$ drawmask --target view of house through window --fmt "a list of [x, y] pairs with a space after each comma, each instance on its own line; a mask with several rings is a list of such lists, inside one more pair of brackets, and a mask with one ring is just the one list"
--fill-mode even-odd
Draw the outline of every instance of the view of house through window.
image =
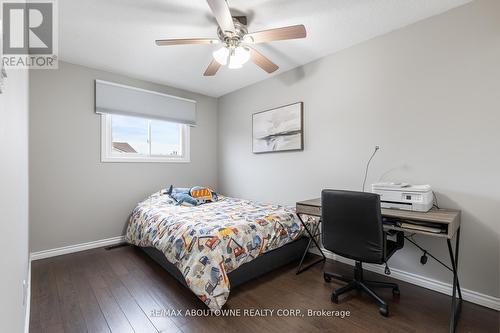
[[144, 155], [149, 155], [149, 120], [139, 118], [115, 115], [111, 115], [112, 132], [111, 130], [113, 153], [136, 153]]

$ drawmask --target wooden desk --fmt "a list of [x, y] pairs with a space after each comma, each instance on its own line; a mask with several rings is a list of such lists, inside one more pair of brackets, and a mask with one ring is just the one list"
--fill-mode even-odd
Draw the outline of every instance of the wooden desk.
[[[402, 220], [428, 222], [445, 225], [446, 233], [435, 233], [412, 229], [402, 228], [394, 226], [384, 225], [384, 230], [393, 230], [409, 232], [437, 237], [441, 237], [450, 239], [454, 237], [460, 227], [460, 221], [461, 213], [459, 210], [445, 209], [438, 209], [434, 208], [427, 212], [423, 212], [407, 211], [403, 210], [382, 208], [382, 216], [385, 217]], [[321, 217], [321, 199], [317, 198], [296, 203], [296, 210], [297, 214], [302, 214]]]
[[[435, 257], [426, 251], [430, 256], [448, 269], [453, 272], [453, 283], [451, 312], [449, 328], [449, 332], [455, 332], [461, 309], [462, 297], [457, 271], [460, 233], [460, 222], [461, 212], [458, 210], [432, 208], [429, 212], [417, 212], [382, 208], [381, 212], [383, 217], [410, 222], [412, 221], [425, 222], [441, 225], [446, 232], [436, 233], [408, 228], [404, 228], [392, 225], [384, 225], [384, 230], [388, 231], [394, 230], [412, 234], [419, 234], [446, 239], [450, 256], [451, 268]], [[311, 234], [299, 215], [307, 215], [321, 217], [321, 198], [302, 201], [296, 203], [296, 212], [300, 220], [305, 227], [308, 234]], [[405, 236], [405, 239], [409, 241], [423, 251], [425, 250], [409, 237]], [[456, 238], [455, 245], [455, 249], [453, 252], [451, 240], [454, 236]], [[323, 257], [325, 257], [319, 245], [317, 245]], [[315, 239], [312, 240], [317, 244]]]

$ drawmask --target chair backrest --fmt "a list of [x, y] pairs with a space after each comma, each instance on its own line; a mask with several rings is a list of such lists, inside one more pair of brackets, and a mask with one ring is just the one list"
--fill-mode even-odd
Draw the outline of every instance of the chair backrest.
[[324, 189], [321, 197], [322, 205], [322, 238], [323, 246], [328, 250], [345, 257], [358, 261], [373, 263], [380, 263], [384, 262], [385, 254], [385, 242], [381, 214], [380, 199], [379, 195], [370, 193], [334, 190]]

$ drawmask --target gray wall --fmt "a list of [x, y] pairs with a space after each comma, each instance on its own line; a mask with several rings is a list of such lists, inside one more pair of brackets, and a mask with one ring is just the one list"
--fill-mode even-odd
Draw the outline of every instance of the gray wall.
[[[30, 72], [30, 221], [31, 251], [38, 251], [119, 236], [123, 234], [129, 214], [136, 204], [151, 193], [171, 183], [180, 186], [201, 184], [213, 187], [217, 186], [217, 149], [216, 145], [217, 127], [217, 100], [212, 98], [84, 67], [62, 62], [57, 70], [39, 70]], [[100, 163], [100, 116], [94, 113], [94, 79], [102, 79], [197, 100], [198, 126], [191, 129], [191, 163]]]
[[0, 332], [23, 332], [25, 320], [25, 290], [23, 290], [23, 280], [28, 280], [28, 101], [28, 72], [24, 70], [9, 70], [4, 93], [0, 95], [0, 209], [1, 213], [0, 224], [3, 233], [2, 240], [2, 251], [0, 251], [0, 265], [1, 269], [0, 280]]
[[[379, 181], [405, 181], [413, 183], [430, 183], [437, 192], [440, 206], [461, 209], [463, 213], [460, 270], [461, 283], [465, 288], [499, 297], [499, 273], [500, 159], [499, 151], [500, 135], [500, 1], [478, 1], [351, 48], [222, 97], [219, 101], [219, 189], [226, 195], [290, 204], [298, 200], [318, 197], [322, 188], [360, 190], [366, 162], [376, 144], [382, 147], [372, 164], [367, 184]], [[252, 150], [251, 113], [297, 101], [305, 102], [305, 151], [299, 152], [253, 155]], [[450, 274], [431, 260], [423, 268], [418, 262], [420, 254], [408, 243], [404, 250], [391, 259], [390, 266], [450, 283]], [[441, 258], [447, 258], [446, 244], [442, 241], [416, 238]]]

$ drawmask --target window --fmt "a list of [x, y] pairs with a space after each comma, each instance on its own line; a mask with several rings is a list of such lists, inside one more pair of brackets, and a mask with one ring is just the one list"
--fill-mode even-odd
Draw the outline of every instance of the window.
[[189, 162], [189, 125], [164, 121], [113, 114], [102, 114], [102, 149], [101, 156], [102, 162]]

